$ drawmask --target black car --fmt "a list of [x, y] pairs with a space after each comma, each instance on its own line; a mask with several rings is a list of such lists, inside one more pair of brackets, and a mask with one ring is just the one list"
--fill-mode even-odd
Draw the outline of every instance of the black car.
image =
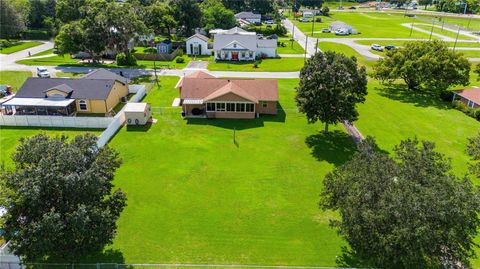
[[350, 10], [355, 10], [357, 8], [354, 6], [349, 7]]
[[396, 47], [392, 45], [386, 45], [384, 48], [387, 50], [391, 50], [396, 49]]

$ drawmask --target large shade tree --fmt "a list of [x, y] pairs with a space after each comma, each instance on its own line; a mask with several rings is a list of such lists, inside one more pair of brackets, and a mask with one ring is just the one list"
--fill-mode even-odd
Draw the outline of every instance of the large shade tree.
[[213, 29], [229, 29], [236, 26], [237, 22], [233, 12], [225, 7], [220, 0], [205, 0], [201, 5], [203, 16], [204, 29], [208, 31], [208, 30]]
[[438, 40], [432, 41], [418, 41], [406, 42], [404, 47], [394, 50], [388, 51], [385, 57], [375, 63], [373, 76], [382, 82], [387, 82], [391, 83], [398, 79], [403, 79], [410, 90], [418, 90], [423, 87], [429, 90], [446, 90], [448, 87], [456, 85], [469, 85], [470, 62], [460, 53], [449, 50], [446, 43]]
[[59, 20], [63, 23], [69, 23], [69, 22], [83, 18], [85, 14], [87, 6], [86, 0], [57, 0], [56, 9], [56, 15]]
[[112, 183], [116, 169], [120, 166], [119, 154], [109, 147], [97, 148], [97, 137], [91, 134], [78, 136], [70, 140], [66, 136], [50, 137], [44, 134], [40, 134], [27, 139], [21, 139], [13, 158], [15, 169], [0, 172], [2, 205], [7, 209], [4, 226], [5, 238], [11, 242], [10, 246], [14, 253], [23, 257], [24, 261], [32, 262], [45, 260], [74, 262], [89, 255], [96, 254], [106, 245], [111, 243], [116, 231], [116, 222], [126, 204], [126, 195], [119, 189], [114, 190]]
[[469, 141], [466, 152], [471, 157], [474, 162], [474, 163], [470, 165], [470, 167], [471, 173], [480, 179], [480, 133], [479, 133], [474, 137], [469, 139]]
[[174, 17], [177, 22], [182, 34], [186, 36], [193, 34], [195, 29], [202, 26], [202, 20], [201, 22], [202, 14], [200, 7], [197, 1], [193, 0], [172, 0], [171, 4], [175, 7], [175, 13]]
[[300, 111], [305, 114], [309, 123], [314, 123], [321, 120], [325, 125], [325, 132], [328, 132], [328, 126], [344, 120], [355, 121], [358, 117], [358, 113], [356, 109], [356, 104], [364, 102], [367, 91], [367, 79], [365, 67], [358, 67], [355, 56], [350, 58], [342, 54], [331, 52], [319, 52], [308, 60], [300, 72], [300, 82], [295, 99]]
[[347, 241], [355, 257], [370, 266], [381, 268], [461, 268], [468, 267], [470, 258], [475, 257], [475, 240], [479, 226], [480, 200], [479, 189], [473, 185], [468, 178], [458, 178], [452, 173], [449, 160], [444, 156], [436, 152], [433, 143], [424, 141], [420, 143], [416, 140], [405, 140], [394, 148], [395, 158], [380, 150], [372, 138], [368, 138], [359, 144], [359, 149], [352, 159], [328, 174], [324, 181], [324, 188], [320, 204], [323, 209], [338, 210], [341, 220], [332, 220], [332, 224]]
[[25, 28], [25, 23], [23, 19], [22, 14], [16, 10], [14, 5], [8, 0], [0, 0], [0, 37], [8, 40], [8, 39], [17, 37]]
[[165, 31], [170, 38], [172, 30], [178, 25], [174, 17], [175, 13], [175, 9], [167, 2], [159, 2], [152, 5], [145, 7], [145, 15], [144, 20], [146, 27], [152, 31], [156, 34], [163, 34]]

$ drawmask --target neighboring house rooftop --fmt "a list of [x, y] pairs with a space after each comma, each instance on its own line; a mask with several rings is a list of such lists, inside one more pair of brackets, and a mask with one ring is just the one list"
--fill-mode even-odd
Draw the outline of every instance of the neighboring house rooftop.
[[214, 99], [225, 94], [232, 93], [252, 102], [258, 103], [258, 101], [278, 101], [278, 83], [274, 80], [250, 80], [246, 79], [244, 80], [240, 79], [236, 80], [226, 79], [220, 79], [190, 78], [184, 77], [180, 98], [185, 99], [204, 100], [206, 101]]
[[193, 35], [188, 38], [187, 40], [189, 40], [196, 37], [197, 38], [198, 38], [206, 42], [208, 42], [209, 38], [201, 34], [197, 33]]
[[115, 73], [108, 70], [101, 68], [103, 69], [98, 69], [91, 72], [82, 77], [82, 78], [99, 79], [111, 79], [116, 80], [125, 84], [127, 84], [131, 82], [131, 80], [127, 78], [121, 76]]
[[189, 74], [180, 79], [175, 88], [177, 88], [182, 87], [183, 83], [183, 79], [186, 78], [205, 78], [203, 79], [212, 78], [216, 78], [216, 77], [205, 72], [201, 71], [196, 71], [194, 72]]
[[83, 77], [79, 79], [71, 78], [28, 78], [15, 95], [16, 98], [45, 98], [45, 92], [51, 90], [56, 89], [63, 91], [62, 89], [66, 89], [70, 95], [70, 98], [79, 99], [90, 99], [95, 100], [106, 99], [110, 93], [116, 80], [114, 79], [92, 79]]
[[456, 94], [473, 102], [479, 105], [480, 105], [480, 88], [468, 88], [470, 89], [458, 90], [460, 91], [455, 91], [455, 95]]
[[247, 35], [251, 36], [252, 35], [256, 35], [256, 33], [254, 32], [249, 32], [239, 27], [235, 27], [228, 30], [218, 29], [211, 30], [210, 33], [220, 35]]
[[236, 14], [235, 13], [235, 18], [240, 19], [261, 19], [261, 14], [256, 14], [252, 12], [240, 12]]

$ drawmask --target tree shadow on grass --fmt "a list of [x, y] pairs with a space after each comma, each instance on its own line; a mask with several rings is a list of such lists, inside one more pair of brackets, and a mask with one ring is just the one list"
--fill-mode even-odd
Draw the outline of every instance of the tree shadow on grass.
[[338, 267], [343, 268], [371, 268], [371, 265], [367, 262], [358, 257], [355, 252], [354, 252], [344, 245], [341, 249], [342, 253], [341, 255], [336, 257], [336, 263]]
[[305, 141], [308, 147], [312, 149], [311, 153], [317, 160], [322, 161], [326, 161], [337, 166], [341, 165], [348, 161], [355, 152], [357, 148], [356, 145], [350, 136], [344, 132], [337, 130], [327, 133], [322, 132], [317, 134], [308, 136]]
[[376, 88], [380, 96], [387, 97], [387, 98], [405, 103], [410, 103], [416, 106], [421, 107], [433, 107], [441, 109], [452, 109], [451, 104], [440, 99], [437, 93], [425, 91], [420, 90], [416, 91], [408, 89], [406, 85], [396, 84], [392, 84], [382, 88]]
[[147, 132], [152, 126], [152, 122], [147, 122], [146, 124], [142, 125], [126, 125], [126, 128], [127, 132]]
[[[106, 249], [101, 252], [90, 255], [89, 256], [84, 258], [81, 262], [84, 263], [106, 263], [119, 264], [123, 264], [125, 263], [125, 259], [122, 252], [120, 250], [116, 249]], [[103, 269], [103, 265], [102, 264], [102, 269]]]

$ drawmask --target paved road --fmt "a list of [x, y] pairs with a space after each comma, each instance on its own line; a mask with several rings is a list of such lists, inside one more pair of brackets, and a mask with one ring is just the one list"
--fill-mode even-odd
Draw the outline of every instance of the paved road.
[[0, 70], [31, 70], [31, 71], [35, 70], [35, 67], [26, 67], [22, 65], [19, 65], [14, 62], [25, 58], [29, 56], [28, 51], [31, 55], [50, 49], [54, 48], [54, 43], [50, 41], [41, 41], [45, 43], [44, 44], [24, 50], [20, 51], [10, 54], [0, 54]]

